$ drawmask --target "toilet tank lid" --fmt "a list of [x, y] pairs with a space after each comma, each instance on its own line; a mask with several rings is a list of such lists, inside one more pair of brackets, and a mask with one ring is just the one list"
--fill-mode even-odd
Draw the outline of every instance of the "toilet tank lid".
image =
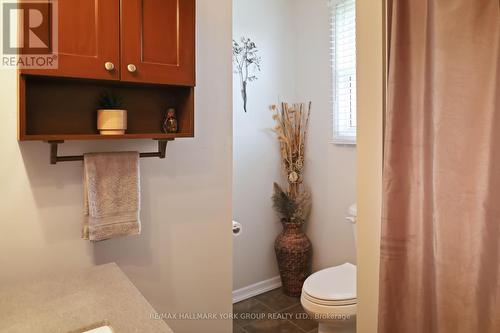
[[310, 296], [319, 300], [333, 301], [355, 299], [357, 295], [356, 292], [356, 274], [357, 270], [355, 265], [348, 263], [343, 264], [343, 265], [332, 267], [316, 272], [306, 279], [302, 290]]

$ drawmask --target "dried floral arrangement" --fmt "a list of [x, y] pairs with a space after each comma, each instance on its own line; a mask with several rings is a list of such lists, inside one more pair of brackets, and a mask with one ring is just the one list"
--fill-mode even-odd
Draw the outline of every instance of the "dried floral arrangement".
[[258, 79], [254, 72], [260, 71], [261, 67], [260, 66], [261, 58], [257, 55], [258, 49], [255, 43], [248, 38], [242, 37], [239, 42], [233, 40], [233, 61], [235, 65], [235, 73], [239, 74], [244, 111], [247, 112], [247, 84]]
[[280, 145], [281, 164], [284, 175], [287, 181], [287, 187], [285, 191], [276, 183], [274, 182], [273, 207], [283, 219], [290, 223], [303, 224], [306, 220], [309, 214], [311, 205], [311, 196], [309, 191], [304, 187], [303, 178], [305, 155], [305, 147], [311, 109], [311, 102], [307, 106], [303, 103], [290, 105], [286, 103], [282, 103], [280, 107], [274, 105], [270, 107], [273, 114], [273, 118], [276, 123], [274, 130]]

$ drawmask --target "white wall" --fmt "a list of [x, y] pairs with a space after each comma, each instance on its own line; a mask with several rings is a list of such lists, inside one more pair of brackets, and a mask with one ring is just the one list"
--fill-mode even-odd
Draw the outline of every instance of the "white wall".
[[356, 201], [355, 192], [356, 148], [331, 145], [331, 107], [330, 100], [331, 74], [330, 69], [329, 10], [325, 0], [235, 0], [233, 9], [234, 37], [245, 35], [256, 41], [261, 51], [263, 67], [259, 80], [251, 84], [249, 90], [249, 111], [246, 115], [241, 108], [238, 79], [235, 75], [234, 92], [234, 171], [233, 200], [234, 218], [243, 223], [243, 234], [234, 240], [233, 255], [233, 288], [238, 289], [273, 277], [278, 275], [273, 246], [275, 238], [281, 228], [271, 206], [272, 182], [281, 179], [276, 139], [267, 129], [274, 126], [267, 106], [280, 98], [291, 102], [312, 100], [313, 106], [307, 155], [306, 182], [311, 186], [313, 197], [313, 211], [306, 230], [314, 246], [313, 263], [314, 270], [347, 262], [356, 262], [356, 257], [352, 229], [345, 221], [347, 207]]
[[348, 207], [356, 201], [356, 146], [340, 146], [331, 143], [332, 135], [332, 126], [331, 81], [329, 17], [330, 10], [326, 0], [294, 0], [296, 48], [296, 66], [297, 98], [302, 101], [312, 101], [312, 112], [307, 150], [306, 181], [312, 190], [313, 208], [307, 230], [314, 247], [313, 262], [313, 271], [347, 262], [356, 263], [356, 254], [352, 226], [345, 221]]
[[[0, 148], [3, 156], [0, 165], [0, 216], [2, 223], [0, 250], [0, 282], [3, 288], [14, 282], [33, 279], [51, 273], [68, 271], [115, 261], [159, 312], [231, 312], [231, 159], [231, 0], [203, 0], [197, 2], [197, 75], [196, 102], [196, 138], [176, 141], [168, 145], [167, 160], [149, 159], [141, 160], [143, 232], [141, 236], [118, 239], [92, 244], [80, 239], [82, 215], [82, 163], [64, 163], [54, 166], [49, 165], [49, 147], [45, 142], [16, 142], [16, 75], [14, 71], [0, 70], [0, 106]], [[61, 154], [79, 154], [89, 151], [134, 149], [144, 151], [156, 149], [155, 143], [146, 141], [67, 143], [61, 146]], [[181, 321], [168, 323], [178, 333], [205, 332], [222, 333], [231, 331], [231, 321]]]
[[233, 95], [234, 171], [233, 198], [233, 218], [243, 224], [243, 233], [234, 241], [233, 252], [233, 288], [238, 289], [279, 275], [274, 252], [274, 241], [281, 229], [280, 221], [272, 209], [271, 199], [273, 182], [281, 180], [278, 146], [274, 134], [271, 130], [274, 126], [269, 106], [280, 101], [293, 101], [295, 89], [294, 57], [295, 51], [291, 32], [293, 21], [291, 7], [288, 0], [234, 0], [233, 14], [233, 35], [236, 40], [243, 36], [250, 38], [257, 44], [262, 61], [262, 70], [258, 75], [259, 79], [248, 86], [248, 112], [244, 114], [240, 92], [238, 76], [234, 75]]

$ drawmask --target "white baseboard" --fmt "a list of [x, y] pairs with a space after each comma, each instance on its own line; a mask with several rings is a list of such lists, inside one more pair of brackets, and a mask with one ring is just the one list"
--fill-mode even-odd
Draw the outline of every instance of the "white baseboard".
[[270, 279], [259, 282], [246, 287], [240, 288], [242, 289], [234, 290], [232, 293], [233, 304], [247, 299], [258, 295], [277, 288], [281, 287], [281, 280], [279, 275]]

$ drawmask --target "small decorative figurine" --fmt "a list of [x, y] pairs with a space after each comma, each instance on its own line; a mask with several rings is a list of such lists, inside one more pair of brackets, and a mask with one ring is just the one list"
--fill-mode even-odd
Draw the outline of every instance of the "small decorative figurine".
[[175, 109], [171, 108], [169, 108], [166, 113], [162, 128], [164, 133], [177, 133], [178, 129], [178, 123], [176, 117], [176, 113]]

